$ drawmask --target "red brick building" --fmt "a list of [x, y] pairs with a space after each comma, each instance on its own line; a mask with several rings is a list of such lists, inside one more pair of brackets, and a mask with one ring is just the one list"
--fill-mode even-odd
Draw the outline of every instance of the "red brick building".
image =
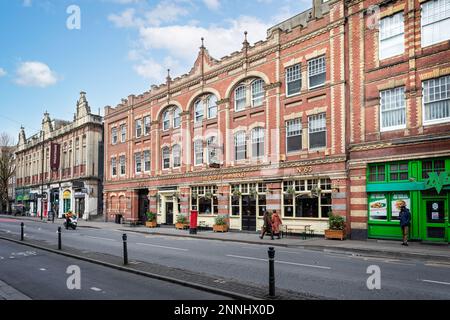
[[[414, 239], [437, 241], [449, 241], [448, 222], [450, 201], [448, 176], [450, 166], [450, 0], [410, 1], [348, 1], [349, 57], [349, 83], [362, 85], [350, 85], [349, 102], [350, 130], [349, 145], [350, 205], [352, 234], [360, 233], [364, 237], [401, 239], [401, 234], [399, 226], [398, 203], [404, 201], [411, 210], [412, 216], [410, 237]], [[435, 182], [441, 181], [442, 190], [429, 180], [435, 173], [439, 177]]]
[[267, 38], [251, 47], [245, 39], [241, 50], [219, 60], [213, 59], [202, 44], [193, 68], [189, 73], [175, 79], [168, 77], [166, 83], [137, 96], [130, 96], [115, 108], [105, 107], [105, 187], [104, 198], [105, 210], [110, 220], [117, 214], [122, 214], [128, 219], [144, 221], [145, 211], [157, 212], [159, 223], [173, 224], [178, 214], [189, 215], [190, 210], [199, 210], [199, 222], [212, 226], [217, 215], [228, 215], [231, 229], [252, 230], [261, 228], [263, 210], [276, 210], [281, 213], [284, 223], [291, 226], [309, 224], [319, 234], [327, 227], [327, 218], [330, 211], [350, 218], [347, 208], [346, 138], [346, 91], [344, 58], [345, 54], [345, 9], [343, 1], [315, 2], [312, 8], [268, 30]]
[[211, 227], [217, 215], [229, 215], [231, 229], [253, 230], [261, 228], [263, 210], [280, 210], [285, 226], [310, 225], [319, 235], [327, 226], [327, 218], [330, 211], [346, 217], [348, 230], [353, 238], [401, 238], [397, 206], [404, 201], [412, 211], [411, 238], [425, 240], [448, 241], [450, 150], [450, 0], [372, 1], [314, 0], [312, 8], [268, 30], [267, 38], [250, 47], [245, 39], [241, 50], [219, 60], [212, 59], [203, 44], [192, 70], [187, 74], [158, 86], [138, 96], [130, 96], [115, 108], [107, 107], [105, 113], [106, 168], [104, 202], [109, 218], [119, 213], [132, 220], [143, 220], [146, 210], [157, 212], [159, 223], [172, 224], [177, 214], [189, 215], [190, 210], [199, 210], [201, 222]]

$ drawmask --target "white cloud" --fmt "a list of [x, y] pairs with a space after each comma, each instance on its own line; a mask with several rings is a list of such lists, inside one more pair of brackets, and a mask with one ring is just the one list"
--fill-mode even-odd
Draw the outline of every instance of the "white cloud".
[[35, 86], [43, 88], [54, 84], [58, 81], [58, 77], [49, 67], [49, 66], [41, 62], [32, 61], [28, 61], [20, 64], [16, 72], [16, 77], [15, 81], [18, 85], [25, 86]]
[[108, 18], [116, 27], [123, 28], [135, 27], [150, 26], [159, 26], [164, 23], [172, 23], [176, 21], [181, 17], [186, 16], [189, 14], [188, 8], [179, 5], [173, 2], [167, 0], [163, 0], [150, 10], [139, 10], [143, 12], [139, 16], [134, 8], [128, 8], [120, 14], [110, 14]]
[[172, 79], [173, 75], [182, 72], [181, 66], [178, 60], [173, 59], [173, 58], [169, 56], [164, 59], [162, 64], [158, 62], [151, 58], [147, 59], [143, 59], [139, 64], [134, 64], [133, 68], [137, 74], [146, 79], [149, 79], [153, 81], [162, 82], [166, 78], [167, 74], [167, 69], [171, 70]]
[[[154, 49], [163, 49], [169, 51], [171, 55], [180, 58], [193, 60], [197, 54], [201, 36], [205, 38], [206, 46], [213, 57], [220, 58], [242, 48], [242, 42], [237, 39], [244, 39], [244, 31], [248, 31], [248, 35], [249, 41], [257, 41], [265, 38], [268, 25], [254, 17], [248, 17], [244, 16], [236, 20], [230, 20], [228, 27], [211, 26], [207, 28], [190, 25], [178, 25], [162, 27], [148, 27], [140, 29], [140, 37], [139, 41], [143, 48], [147, 50]], [[177, 38], [177, 41], [172, 40]]]
[[0, 68], [0, 77], [2, 77], [6, 75], [8, 73], [2, 68]]
[[31, 7], [32, 5], [32, 0], [23, 0], [22, 5], [26, 7]]
[[219, 9], [220, 5], [220, 1], [218, 0], [203, 0], [204, 4], [211, 10], [215, 10]]
[[143, 25], [143, 21], [135, 16], [135, 9], [131, 8], [130, 8], [119, 14], [121, 15], [112, 14], [108, 16], [108, 20], [109, 20], [115, 24], [115, 26], [120, 28], [137, 27]]

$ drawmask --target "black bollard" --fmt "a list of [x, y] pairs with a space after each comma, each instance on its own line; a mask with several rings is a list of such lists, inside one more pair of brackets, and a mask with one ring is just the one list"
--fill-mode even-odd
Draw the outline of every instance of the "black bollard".
[[58, 250], [61, 250], [61, 227], [58, 227], [58, 233], [57, 231], [58, 235]]
[[123, 253], [124, 265], [127, 265], [128, 264], [128, 260], [127, 245], [127, 235], [125, 234], [124, 233], [122, 237], [123, 241]]
[[25, 223], [21, 222], [21, 241], [24, 241], [24, 224]]
[[274, 267], [274, 263], [275, 251], [273, 247], [269, 247], [268, 253], [269, 259], [269, 295], [270, 297], [274, 297], [275, 295], [275, 280]]

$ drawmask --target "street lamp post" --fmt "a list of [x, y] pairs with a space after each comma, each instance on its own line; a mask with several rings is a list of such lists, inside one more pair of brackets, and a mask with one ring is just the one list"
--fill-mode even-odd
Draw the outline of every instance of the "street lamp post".
[[44, 140], [45, 142], [44, 137], [45, 133], [42, 129], [41, 131], [42, 138], [41, 163], [41, 194], [40, 198], [41, 206], [41, 210], [40, 219], [43, 220], [43, 202], [44, 198], [43, 197], [44, 179]]

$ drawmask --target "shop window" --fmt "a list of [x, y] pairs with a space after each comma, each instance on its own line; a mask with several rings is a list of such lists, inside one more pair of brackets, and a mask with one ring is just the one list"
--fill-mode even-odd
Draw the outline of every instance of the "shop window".
[[450, 39], [450, 0], [432, 0], [424, 3], [421, 6], [422, 11], [421, 16], [421, 35], [422, 47], [428, 46], [443, 41]]
[[191, 187], [191, 210], [198, 210], [198, 213], [207, 215], [214, 214], [218, 214], [218, 209], [217, 186], [201, 186], [197, 187]]
[[408, 163], [394, 163], [389, 165], [389, 171], [390, 181], [403, 181], [408, 180], [409, 176], [408, 169]]
[[379, 58], [380, 60], [388, 58], [397, 55], [404, 53], [404, 21], [403, 12], [401, 12], [390, 16], [386, 17], [380, 20], [380, 25]]
[[403, 205], [410, 209], [410, 197], [408, 193], [399, 193], [393, 192], [389, 193], [369, 194], [369, 219], [373, 221], [398, 221], [401, 207]]
[[292, 181], [283, 181], [283, 217], [309, 218], [327, 218], [331, 210], [332, 201], [331, 182], [330, 178], [324, 178], [320, 179], [315, 179]]
[[231, 215], [235, 216], [239, 216], [243, 212], [248, 213], [248, 210], [255, 215], [262, 216], [266, 208], [266, 195], [265, 193], [267, 189], [266, 184], [262, 183], [249, 183], [251, 184], [244, 183], [246, 184], [235, 185], [231, 185]]
[[380, 164], [382, 165], [370, 165], [369, 168], [369, 182], [384, 182], [386, 179], [386, 174], [385, 169], [386, 169], [384, 164]]
[[438, 173], [445, 172], [445, 160], [441, 159], [436, 159], [438, 160], [430, 160], [422, 161], [422, 178], [424, 179], [428, 179], [429, 177], [429, 173], [433, 172]]
[[296, 65], [286, 68], [286, 86], [287, 96], [291, 96], [297, 94], [301, 92], [301, 64], [296, 64]]

